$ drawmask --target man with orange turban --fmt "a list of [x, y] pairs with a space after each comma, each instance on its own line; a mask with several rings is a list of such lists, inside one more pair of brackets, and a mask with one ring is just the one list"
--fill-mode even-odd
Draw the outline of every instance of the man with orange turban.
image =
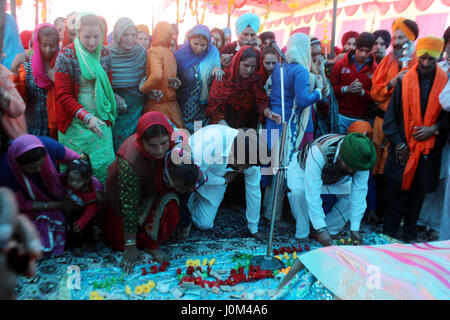
[[[414, 42], [417, 38], [419, 32], [417, 24], [410, 19], [399, 18], [394, 21], [392, 30], [393, 34], [392, 40], [393, 50], [389, 55], [384, 58], [378, 66], [373, 76], [372, 80], [371, 95], [372, 99], [379, 103], [375, 119], [374, 126], [373, 142], [377, 151], [377, 162], [373, 170], [375, 174], [383, 174], [384, 166], [387, 156], [388, 145], [382, 130], [384, 114], [398, 79], [400, 79], [417, 61], [414, 52]], [[412, 59], [407, 63], [402, 63], [402, 59], [406, 59], [404, 49], [405, 43], [409, 48], [406, 53]]]
[[444, 47], [443, 39], [429, 36], [418, 40], [416, 50], [418, 60], [402, 78], [398, 80], [384, 117], [383, 131], [390, 143], [389, 150], [384, 172], [387, 191], [386, 198], [384, 233], [394, 237], [397, 232], [404, 212], [403, 236], [407, 242], [417, 242], [417, 234], [416, 225], [423, 202], [426, 193], [434, 192], [438, 186], [442, 151], [446, 142], [449, 123], [449, 112], [443, 111], [438, 98], [448, 80], [448, 75], [436, 64]]
[[[377, 161], [372, 172], [375, 176], [378, 202], [377, 213], [380, 220], [384, 215], [384, 181], [383, 176], [384, 167], [388, 153], [388, 149], [389, 143], [382, 130], [384, 115], [398, 79], [400, 79], [417, 61], [414, 51], [414, 41], [418, 38], [419, 30], [417, 24], [411, 20], [403, 18], [399, 18], [394, 21], [392, 28], [392, 43], [393, 49], [391, 53], [384, 58], [378, 66], [372, 78], [372, 85], [370, 94], [376, 105], [377, 105], [373, 127], [374, 130], [372, 139], [377, 153]], [[404, 48], [406, 45], [408, 49]]]

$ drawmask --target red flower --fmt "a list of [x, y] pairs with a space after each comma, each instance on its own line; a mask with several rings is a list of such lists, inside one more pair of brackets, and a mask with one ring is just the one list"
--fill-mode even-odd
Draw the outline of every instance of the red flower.
[[177, 272], [177, 275], [181, 275], [182, 271], [181, 268], [178, 268], [176, 272]]
[[196, 279], [195, 277], [194, 284], [198, 285], [202, 285], [203, 281], [203, 280], [199, 275]]
[[241, 266], [238, 270], [238, 273], [242, 275], [243, 273], [244, 275], [244, 267]]
[[232, 276], [237, 274], [237, 273], [236, 269], [231, 269], [230, 274]]
[[195, 280], [195, 279], [194, 277], [184, 276], [181, 281], [184, 282], [191, 282]]
[[164, 265], [167, 267], [170, 266], [170, 262], [166, 261], [165, 261], [161, 264]]
[[163, 264], [159, 267], [159, 271], [161, 272], [165, 272], [167, 267], [167, 265]]
[[207, 272], [208, 276], [209, 276], [212, 269], [209, 265], [207, 268]]
[[188, 275], [192, 275], [193, 274], [195, 270], [193, 266], [189, 266], [186, 272]]
[[202, 269], [199, 265], [198, 267], [197, 265], [196, 270], [202, 272]]
[[150, 272], [152, 274], [156, 274], [158, 271], [158, 267], [157, 265], [153, 265], [152, 267], [151, 265]]
[[288, 247], [287, 250], [288, 253], [291, 254], [292, 254], [294, 250], [290, 247]]
[[280, 247], [280, 253], [283, 254], [286, 252], [286, 248], [284, 247]]
[[310, 249], [308, 245], [305, 245], [305, 249], [306, 251], [310, 251]]
[[277, 249], [273, 249], [273, 254], [275, 255], [279, 255], [279, 251]]
[[303, 252], [303, 250], [301, 246], [302, 245], [299, 245], [298, 250], [299, 252]]

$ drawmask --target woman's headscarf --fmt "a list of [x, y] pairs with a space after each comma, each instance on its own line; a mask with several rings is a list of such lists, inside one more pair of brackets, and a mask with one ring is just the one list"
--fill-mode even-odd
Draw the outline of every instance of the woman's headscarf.
[[25, 50], [27, 50], [31, 48], [31, 42], [33, 34], [33, 32], [28, 30], [25, 30], [20, 33], [20, 35], [21, 41], [23, 46]]
[[[207, 102], [209, 96], [208, 87], [212, 71], [216, 67], [220, 68], [221, 67], [219, 50], [211, 44], [211, 34], [209, 28], [206, 26], [199, 24], [194, 27], [189, 33], [188, 37], [184, 44], [179, 48], [175, 54], [175, 56], [177, 63], [177, 68], [180, 73], [199, 63], [200, 77], [202, 82], [202, 86], [200, 100], [202, 104]], [[195, 55], [190, 44], [190, 38], [195, 35], [201, 35], [207, 38], [208, 44], [207, 50], [200, 55]]]
[[171, 25], [167, 22], [162, 21], [157, 23], [153, 31], [152, 40], [152, 47], [161, 46], [168, 48], [170, 48], [171, 45], [171, 41], [175, 34], [175, 31]]
[[175, 144], [172, 140], [172, 135], [175, 130], [175, 126], [171, 123], [165, 115], [160, 112], [156, 111], [152, 111], [145, 114], [139, 119], [137, 127], [136, 135], [136, 143], [139, 149], [144, 156], [149, 159], [155, 160], [151, 155], [146, 152], [142, 144], [141, 140], [142, 136], [146, 131], [146, 130], [155, 125], [160, 125], [164, 127], [167, 131], [170, 140], [169, 151], [173, 148]]
[[113, 35], [114, 39], [113, 44], [109, 46], [111, 53], [111, 58], [113, 71], [112, 78], [112, 84], [113, 88], [135, 87], [138, 86], [141, 80], [145, 75], [146, 70], [145, 69], [147, 59], [146, 54], [146, 50], [143, 48], [136, 42], [135, 46], [130, 50], [123, 49], [120, 45], [120, 40], [123, 34], [131, 27], [136, 27], [134, 23], [131, 19], [125, 17], [118, 20], [115, 25]]
[[213, 106], [224, 101], [237, 92], [250, 89], [254, 92], [256, 96], [262, 96], [267, 94], [256, 85], [256, 83], [263, 82], [262, 76], [258, 72], [258, 66], [250, 77], [245, 79], [240, 76], [239, 71], [239, 66], [243, 55], [246, 50], [250, 48], [256, 53], [256, 60], [258, 64], [260, 60], [259, 51], [249, 46], [243, 46], [233, 57], [230, 69], [226, 74], [224, 79], [220, 82], [214, 81], [215, 85], [212, 86], [210, 94], [209, 105]]
[[63, 47], [64, 47], [71, 43], [69, 40], [69, 35], [68, 31], [71, 30], [75, 30], [76, 28], [76, 23], [77, 17], [79, 13], [77, 12], [72, 12], [72, 13], [68, 15], [65, 21], [64, 36], [63, 43]]
[[[48, 76], [45, 69], [44, 63], [41, 56], [40, 50], [39, 33], [42, 28], [51, 28], [55, 30], [56, 34], [58, 34], [56, 27], [53, 25], [48, 23], [44, 23], [37, 26], [34, 32], [33, 45], [33, 54], [31, 60], [31, 65], [34, 79], [38, 87], [43, 88], [41, 89], [49, 90], [54, 87], [54, 83]], [[50, 63], [50, 67], [54, 66], [59, 50], [59, 46]]]
[[114, 125], [117, 114], [117, 107], [113, 91], [107, 74], [100, 62], [102, 46], [100, 42], [95, 52], [89, 53], [82, 44], [79, 35], [81, 23], [81, 18], [91, 15], [95, 16], [95, 14], [89, 12], [85, 12], [78, 15], [76, 24], [77, 28], [77, 36], [74, 41], [75, 49], [79, 63], [82, 77], [88, 80], [95, 80], [96, 82], [95, 89], [96, 87], [96, 106], [95, 115], [102, 120], [108, 120]]
[[[36, 200], [41, 200], [46, 199], [51, 200], [48, 195], [49, 194], [58, 199], [63, 199], [65, 195], [64, 187], [59, 179], [59, 175], [45, 147], [39, 138], [33, 135], [26, 134], [14, 139], [8, 150], [8, 162], [12, 172], [22, 190], [26, 190], [31, 199]], [[42, 190], [30, 179], [26, 179], [17, 162], [18, 157], [31, 150], [40, 147], [46, 150], [47, 155], [39, 173], [47, 192]]]
[[137, 26], [137, 30], [138, 34], [140, 32], [144, 32], [149, 36], [150, 36], [150, 32], [148, 26], [144, 24], [140, 24], [138, 25]]
[[311, 59], [310, 38], [306, 34], [300, 33], [296, 33], [289, 38], [287, 45], [286, 55], [288, 63], [297, 63], [305, 67], [308, 71], [311, 69], [312, 57]]

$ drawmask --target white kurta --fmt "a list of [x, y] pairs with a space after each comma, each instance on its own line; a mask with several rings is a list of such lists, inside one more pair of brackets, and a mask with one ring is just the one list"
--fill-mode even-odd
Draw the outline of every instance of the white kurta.
[[[188, 203], [188, 207], [192, 215], [192, 220], [195, 226], [202, 230], [211, 229], [218, 209], [223, 199], [226, 190], [225, 179], [226, 172], [235, 171], [227, 165], [229, 156], [233, 142], [239, 131], [230, 127], [221, 125], [209, 125], [195, 132], [189, 139], [189, 144], [191, 148], [194, 161], [208, 177], [208, 181], [195, 192], [191, 196]], [[246, 215], [249, 230], [252, 234], [257, 233], [260, 216], [261, 196], [260, 185], [261, 175], [259, 167], [254, 166], [244, 170], [246, 199]]]
[[[310, 151], [306, 160], [305, 170], [301, 169], [297, 159], [297, 154], [294, 155], [293, 159], [290, 163], [287, 172], [287, 182], [289, 190], [288, 196], [293, 214], [296, 221], [296, 238], [304, 238], [308, 236], [310, 231], [309, 222], [310, 220], [315, 230], [326, 226], [331, 235], [337, 234], [342, 230], [349, 219], [351, 231], [359, 231], [361, 221], [366, 209], [366, 199], [368, 188], [369, 171], [357, 171], [352, 177], [348, 176], [344, 177], [334, 185], [324, 185], [321, 176], [323, 168], [326, 162], [324, 157], [317, 146], [313, 146]], [[326, 215], [323, 210], [322, 203], [321, 194], [336, 194], [339, 200], [334, 206], [330, 213]]]

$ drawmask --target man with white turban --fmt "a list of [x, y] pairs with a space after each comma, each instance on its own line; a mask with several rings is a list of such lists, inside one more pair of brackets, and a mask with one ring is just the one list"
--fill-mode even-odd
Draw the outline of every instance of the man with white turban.
[[260, 18], [255, 14], [249, 12], [244, 14], [238, 18], [235, 24], [238, 40], [231, 43], [221, 48], [220, 52], [221, 56], [221, 63], [223, 68], [229, 68], [234, 54], [238, 52], [240, 48], [246, 45], [253, 46], [257, 36], [260, 26]]

